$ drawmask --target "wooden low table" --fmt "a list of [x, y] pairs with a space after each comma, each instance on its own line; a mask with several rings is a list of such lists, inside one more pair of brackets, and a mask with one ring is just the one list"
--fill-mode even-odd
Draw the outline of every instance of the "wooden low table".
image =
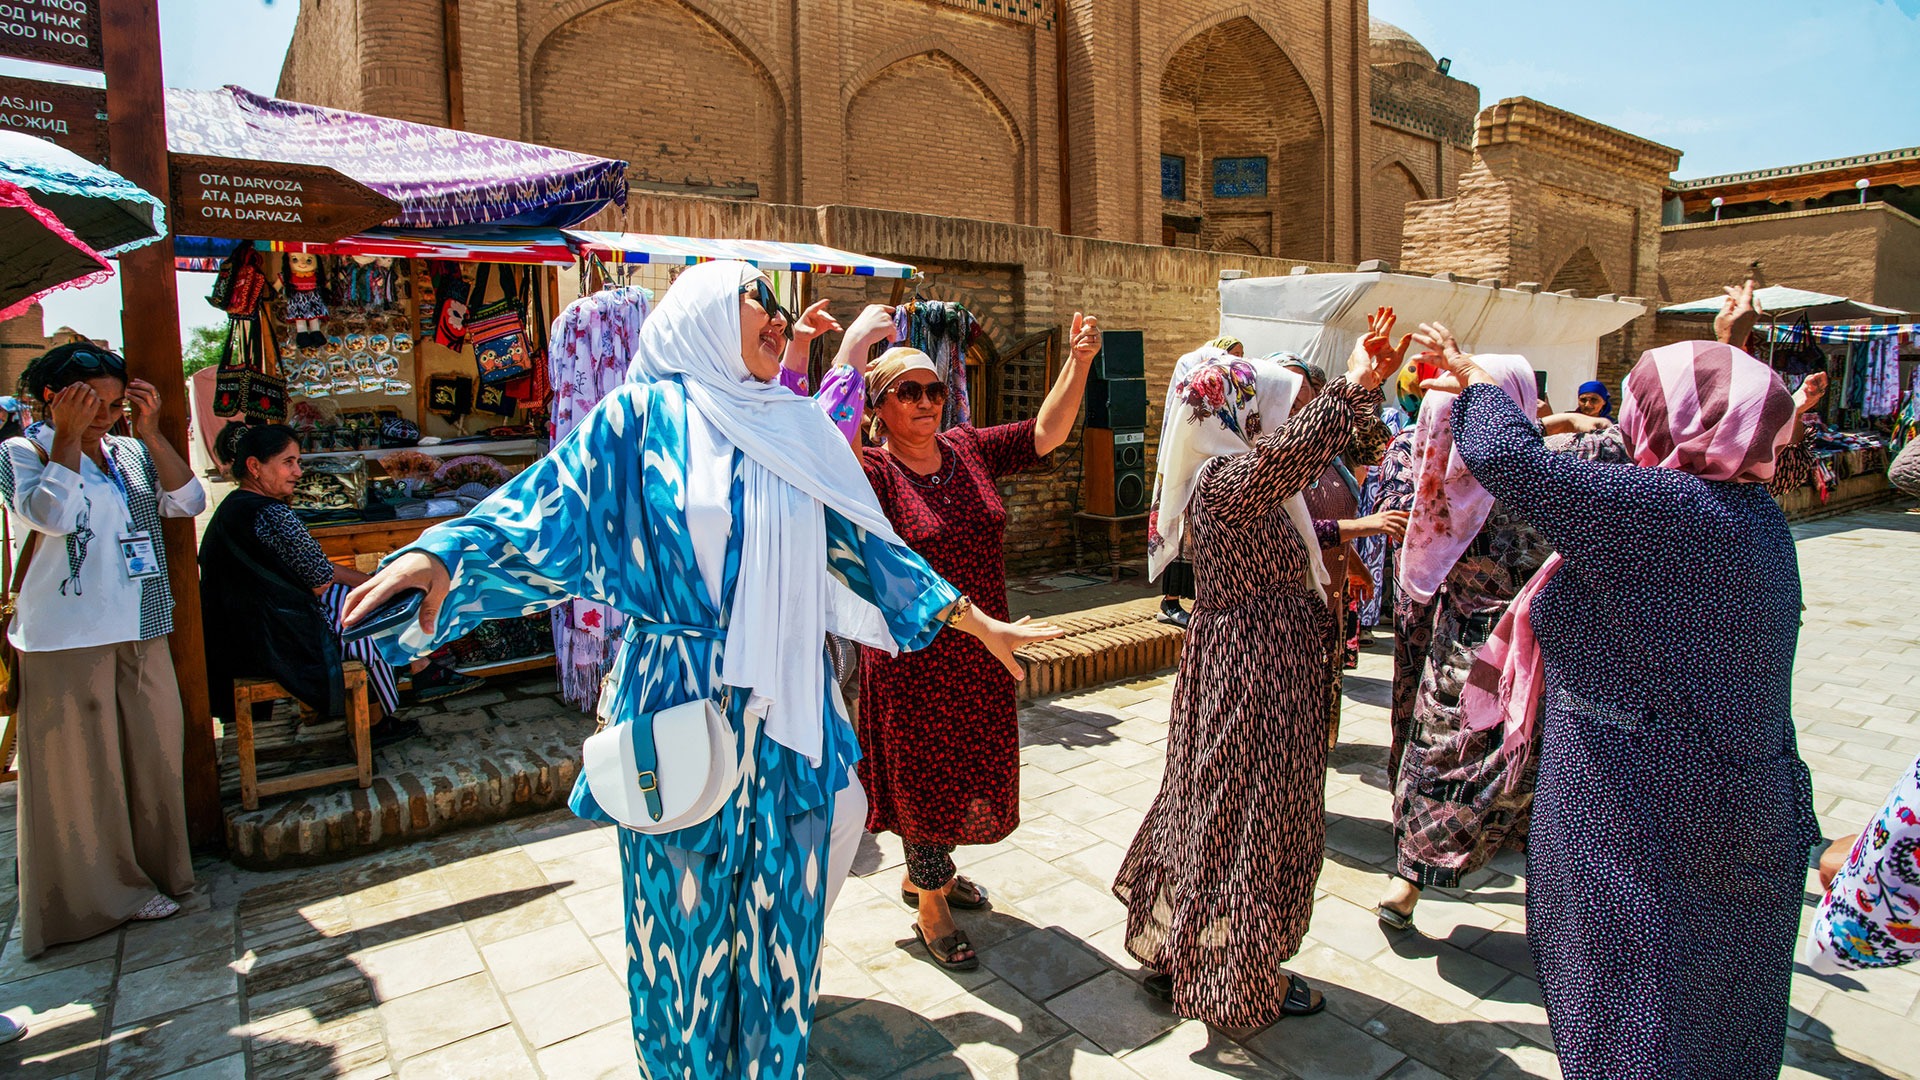
[[1074, 565], [1078, 567], [1087, 565], [1085, 554], [1085, 533], [1090, 527], [1105, 531], [1107, 542], [1106, 552], [1110, 569], [1109, 582], [1118, 582], [1121, 576], [1119, 549], [1124, 527], [1134, 523], [1144, 523], [1150, 515], [1144, 513], [1116, 516], [1100, 515], [1082, 511], [1073, 515], [1075, 531], [1075, 552]]

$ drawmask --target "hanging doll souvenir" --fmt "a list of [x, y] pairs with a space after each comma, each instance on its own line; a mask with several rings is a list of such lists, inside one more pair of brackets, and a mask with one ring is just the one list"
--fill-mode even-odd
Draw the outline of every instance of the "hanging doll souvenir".
[[434, 290], [439, 298], [433, 330], [433, 338], [445, 348], [457, 352], [465, 345], [466, 326], [471, 288], [457, 264], [447, 264], [445, 271], [437, 276], [434, 282]]
[[280, 284], [281, 295], [285, 305], [284, 319], [295, 331], [295, 341], [302, 349], [324, 347], [327, 343], [324, 328], [330, 312], [326, 297], [326, 274], [319, 258], [310, 253], [289, 253], [283, 259]]

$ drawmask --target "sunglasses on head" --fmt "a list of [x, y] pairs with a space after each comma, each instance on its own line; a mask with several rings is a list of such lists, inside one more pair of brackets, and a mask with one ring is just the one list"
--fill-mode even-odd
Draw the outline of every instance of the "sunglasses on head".
[[750, 295], [769, 317], [783, 320], [785, 337], [792, 338], [794, 318], [791, 313], [779, 303], [768, 280], [764, 278], [756, 278], [751, 282], [742, 286], [739, 291], [742, 296]]
[[126, 369], [124, 360], [118, 356], [108, 352], [88, 349], [77, 349], [67, 355], [54, 374], [64, 374], [75, 369], [89, 378], [102, 375], [125, 379]]
[[901, 403], [910, 405], [917, 404], [924, 398], [929, 404], [938, 405], [944, 403], [948, 395], [948, 388], [944, 383], [938, 382], [925, 383], [905, 381], [893, 385], [888, 392], [894, 395]]

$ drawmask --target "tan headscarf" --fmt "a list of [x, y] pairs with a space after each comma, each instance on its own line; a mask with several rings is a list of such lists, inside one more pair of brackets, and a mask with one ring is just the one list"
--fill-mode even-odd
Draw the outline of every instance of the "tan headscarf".
[[911, 371], [922, 370], [938, 375], [938, 371], [932, 360], [922, 351], [907, 346], [897, 346], [886, 351], [873, 364], [866, 376], [868, 410], [875, 409], [888, 388], [902, 376]]

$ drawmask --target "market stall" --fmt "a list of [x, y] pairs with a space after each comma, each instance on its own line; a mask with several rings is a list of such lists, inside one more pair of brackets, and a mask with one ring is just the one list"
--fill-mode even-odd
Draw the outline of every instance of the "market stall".
[[1479, 352], [1521, 354], [1547, 375], [1547, 395], [1558, 406], [1571, 408], [1576, 387], [1596, 376], [1599, 340], [1645, 312], [1639, 304], [1613, 299], [1586, 299], [1519, 289], [1494, 287], [1423, 276], [1382, 272], [1353, 272], [1221, 281], [1221, 332], [1242, 339], [1250, 356], [1286, 349], [1332, 371], [1339, 371], [1354, 343], [1366, 331], [1366, 317], [1379, 307], [1393, 307], [1405, 319], [1446, 324], [1464, 346]]
[[[1756, 290], [1754, 300], [1768, 319], [1757, 329], [1758, 343], [1751, 346], [1794, 390], [1811, 372], [1827, 372], [1831, 382], [1806, 443], [1817, 465], [1806, 489], [1781, 496], [1782, 506], [1794, 517], [1833, 512], [1885, 498], [1890, 490], [1884, 476], [1891, 456], [1920, 426], [1920, 340], [1914, 323], [1850, 321], [1903, 316], [1903, 312], [1845, 297], [1776, 285]], [[1660, 309], [1662, 317], [1699, 322], [1710, 321], [1721, 310], [1722, 298], [1707, 298]]]

